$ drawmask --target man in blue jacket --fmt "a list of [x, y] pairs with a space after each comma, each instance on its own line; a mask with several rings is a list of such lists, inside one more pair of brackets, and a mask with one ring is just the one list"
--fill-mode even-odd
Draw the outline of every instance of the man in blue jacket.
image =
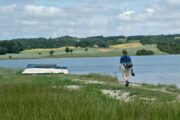
[[133, 66], [132, 61], [129, 55], [128, 54], [127, 50], [123, 50], [122, 53], [123, 54], [120, 59], [120, 70], [122, 74], [122, 76], [125, 81], [125, 86], [128, 87], [129, 83], [129, 78], [130, 72], [133, 77], [135, 75], [132, 68]]

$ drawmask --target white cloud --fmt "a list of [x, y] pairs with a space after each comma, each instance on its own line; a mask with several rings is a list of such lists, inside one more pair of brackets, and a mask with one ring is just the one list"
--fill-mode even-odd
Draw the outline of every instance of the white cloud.
[[147, 8], [146, 11], [148, 15], [151, 15], [155, 13], [155, 9], [151, 8]]
[[42, 25], [44, 23], [34, 20], [31, 21], [27, 20], [14, 20], [14, 22], [19, 23], [25, 25]]
[[63, 10], [60, 8], [54, 7], [50, 6], [52, 7], [48, 7], [41, 5], [42, 6], [32, 5], [26, 5], [25, 8], [26, 11], [31, 14], [35, 15], [50, 16], [60, 14], [60, 15], [64, 15], [65, 14], [64, 10]]
[[131, 20], [133, 16], [135, 13], [135, 11], [131, 10], [127, 11], [126, 11], [119, 14], [118, 17], [120, 20], [127, 21]]
[[0, 6], [0, 12], [10, 12], [14, 11], [17, 6], [16, 4], [11, 4], [13, 5]]
[[126, 11], [121, 13], [117, 16], [117, 19], [122, 22], [134, 23], [135, 24], [139, 22], [147, 22], [149, 18], [150, 20], [151, 16], [152, 18], [155, 12], [155, 9], [151, 8], [147, 8], [145, 11], [141, 12], [130, 11]]
[[180, 0], [167, 0], [168, 3], [176, 5], [180, 5]]

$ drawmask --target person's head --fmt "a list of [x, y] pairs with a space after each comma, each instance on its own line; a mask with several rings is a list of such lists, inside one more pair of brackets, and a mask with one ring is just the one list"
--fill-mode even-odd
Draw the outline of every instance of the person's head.
[[123, 51], [122, 49], [122, 54], [124, 54], [124, 55], [128, 54], [128, 52], [125, 48]]

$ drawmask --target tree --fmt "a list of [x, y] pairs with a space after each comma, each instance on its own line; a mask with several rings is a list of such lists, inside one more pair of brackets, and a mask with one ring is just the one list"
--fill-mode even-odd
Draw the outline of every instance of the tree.
[[68, 54], [70, 51], [69, 47], [66, 47], [65, 50], [66, 53]]
[[72, 54], [73, 53], [73, 49], [71, 49], [68, 51]]
[[2, 47], [0, 47], [0, 55], [5, 55], [8, 51], [6, 48]]
[[88, 50], [88, 48], [85, 48], [85, 52], [89, 51]]
[[53, 57], [54, 52], [52, 49], [49, 53], [51, 57], [52, 55]]

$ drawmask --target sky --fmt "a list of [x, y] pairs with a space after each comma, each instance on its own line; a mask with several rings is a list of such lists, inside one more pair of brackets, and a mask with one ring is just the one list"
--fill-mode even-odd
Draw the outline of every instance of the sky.
[[52, 37], [69, 36], [80, 37], [97, 36], [101, 35], [106, 36], [127, 35], [125, 36], [134, 35], [146, 35], [169, 34], [173, 34], [180, 33], [180, 0], [0, 0], [0, 40], [3, 40], [19, 38], [28, 38], [45, 37], [47, 38]]

